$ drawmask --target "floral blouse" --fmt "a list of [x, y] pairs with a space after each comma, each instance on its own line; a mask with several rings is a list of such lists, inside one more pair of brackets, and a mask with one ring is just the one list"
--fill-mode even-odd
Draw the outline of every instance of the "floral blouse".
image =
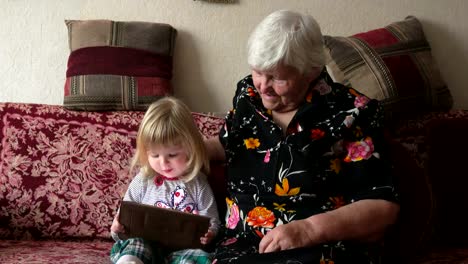
[[[220, 134], [220, 139], [225, 149], [227, 161], [227, 180], [228, 188], [226, 224], [227, 233], [222, 245], [226, 246], [244, 241], [243, 247], [257, 250], [260, 239], [270, 230], [276, 226], [338, 208], [344, 205], [363, 199], [382, 199], [396, 201], [397, 197], [392, 181], [389, 164], [386, 160], [383, 142], [383, 111], [378, 101], [372, 100], [353, 89], [333, 82], [325, 70], [318, 79], [310, 84], [308, 93], [289, 125], [285, 134], [274, 122], [270, 111], [263, 107], [261, 99], [254, 86], [250, 75], [239, 81], [233, 103], [233, 108], [226, 117], [226, 123]], [[346, 242], [339, 242], [330, 246], [345, 250]]]

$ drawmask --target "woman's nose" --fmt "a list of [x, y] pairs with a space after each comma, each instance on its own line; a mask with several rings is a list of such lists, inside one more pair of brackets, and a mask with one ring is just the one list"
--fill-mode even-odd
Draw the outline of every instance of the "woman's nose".
[[261, 77], [260, 80], [260, 91], [262, 92], [264, 92], [268, 89], [272, 87], [272, 83], [273, 83], [271, 78], [263, 77]]

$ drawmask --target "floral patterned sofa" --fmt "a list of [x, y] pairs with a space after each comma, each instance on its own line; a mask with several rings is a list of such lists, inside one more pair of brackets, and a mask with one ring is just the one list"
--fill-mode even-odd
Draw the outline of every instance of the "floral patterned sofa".
[[[113, 243], [108, 234], [111, 222], [133, 173], [128, 171], [129, 160], [133, 153], [137, 129], [144, 112], [132, 111], [84, 112], [68, 110], [61, 106], [19, 103], [0, 103], [0, 263], [109, 263], [108, 254]], [[389, 234], [384, 253], [391, 263], [468, 263], [468, 229], [466, 225], [468, 219], [460, 213], [468, 209], [468, 197], [466, 190], [468, 174], [462, 165], [468, 158], [468, 138], [468, 111], [451, 110], [444, 112], [430, 112], [411, 120], [402, 120], [389, 130], [389, 144], [394, 160], [394, 172], [401, 195], [402, 204], [400, 221]], [[223, 119], [200, 113], [193, 113], [193, 117], [205, 137], [215, 136], [223, 123]], [[221, 212], [224, 205], [224, 192], [222, 166], [213, 166], [209, 179], [217, 197]]]
[[[392, 123], [388, 128], [388, 141], [394, 165], [394, 173], [401, 200], [401, 211], [399, 221], [387, 235], [383, 254], [388, 264], [403, 263], [431, 264], [452, 263], [457, 264], [468, 263], [468, 218], [465, 213], [468, 209], [468, 173], [464, 165], [468, 159], [468, 111], [452, 110], [453, 101], [449, 90], [441, 76], [420, 22], [413, 15], [384, 27], [348, 36], [325, 36], [324, 40], [330, 59], [327, 69], [336, 81], [349, 85], [371, 97], [382, 100]], [[0, 263], [109, 263], [108, 255], [113, 242], [110, 238], [109, 228], [120, 201], [134, 173], [129, 171], [129, 161], [133, 154], [137, 129], [144, 112], [136, 111], [115, 111], [101, 112], [68, 110], [77, 102], [64, 100], [65, 106], [69, 107], [38, 104], [14, 103], [0, 103]], [[165, 48], [154, 52], [172, 55], [175, 33], [174, 29], [168, 28], [163, 35], [156, 29], [128, 42], [141, 50], [154, 41], [131, 42], [145, 37], [163, 41], [164, 45], [153, 45], [149, 48]], [[69, 30], [72, 50], [89, 46], [90, 35], [100, 31], [96, 24], [115, 22], [99, 20], [82, 22], [92, 28], [92, 32]], [[192, 114], [204, 137], [216, 136], [223, 123], [223, 119], [201, 113]], [[209, 179], [214, 191], [221, 214], [224, 209], [224, 187], [223, 167], [214, 163]], [[78, 85], [82, 79], [68, 76], [65, 88], [65, 100], [69, 96], [71, 84]], [[147, 24], [138, 23], [137, 27], [117, 27], [122, 30], [146, 28]], [[134, 84], [146, 84], [137, 78], [127, 78]], [[171, 64], [162, 63], [163, 69], [170, 72]], [[134, 36], [129, 32], [119, 31], [119, 36]], [[101, 91], [102, 83], [98, 82], [94, 87]], [[87, 105], [81, 109], [94, 110]], [[69, 26], [78, 22], [68, 21]]]
[[[0, 263], [109, 263], [108, 256], [113, 243], [110, 237], [109, 228], [120, 201], [133, 175], [129, 170], [129, 160], [133, 154], [137, 129], [144, 112], [137, 111], [89, 112], [70, 111], [61, 106], [13, 103], [0, 103]], [[223, 123], [222, 119], [198, 113], [193, 113], [194, 118], [204, 136], [212, 136], [216, 134]]]

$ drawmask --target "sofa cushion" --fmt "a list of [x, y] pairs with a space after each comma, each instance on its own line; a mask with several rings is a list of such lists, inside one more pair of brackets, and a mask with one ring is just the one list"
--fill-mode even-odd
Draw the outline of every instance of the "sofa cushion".
[[176, 31], [173, 27], [167, 24], [144, 22], [126, 22], [107, 20], [66, 20], [68, 31], [68, 40], [71, 53], [68, 60], [67, 76], [64, 91], [64, 106], [70, 109], [94, 111], [101, 110], [144, 110], [152, 102], [163, 96], [174, 94], [171, 86], [172, 70], [172, 58], [174, 47]]
[[[135, 172], [129, 172], [129, 163], [133, 155], [138, 127], [144, 113], [138, 111], [82, 112], [68, 110], [61, 106], [29, 104], [0, 103], [0, 239], [52, 238], [75, 237], [93, 237], [108, 238], [110, 225], [121, 200]], [[224, 119], [193, 112], [193, 117], [201, 132], [206, 137], [216, 136]]]
[[78, 263], [83, 264], [87, 263], [91, 264], [102, 263], [110, 263], [109, 255], [113, 242], [109, 240], [98, 240], [90, 241], [86, 240], [74, 241], [54, 241], [50, 240], [42, 241], [38, 241], [26, 240], [22, 241], [14, 240], [0, 240], [0, 263], [30, 264], [33, 263], [47, 263], [76, 264]]
[[426, 39], [420, 22], [414, 17], [410, 16], [404, 20], [389, 24], [385, 27], [356, 34], [350, 37], [332, 36], [324, 36], [325, 44], [332, 60], [327, 66], [329, 72], [336, 81], [349, 85], [370, 97], [381, 100], [385, 107], [388, 120], [392, 120], [413, 115], [423, 112], [451, 109], [452, 105], [452, 97], [443, 80], [432, 55], [430, 46]]
[[440, 248], [434, 248], [430, 249], [427, 253], [419, 256], [414, 259], [410, 262], [405, 262], [403, 263], [422, 264], [464, 264], [468, 263], [468, 247], [442, 247]]

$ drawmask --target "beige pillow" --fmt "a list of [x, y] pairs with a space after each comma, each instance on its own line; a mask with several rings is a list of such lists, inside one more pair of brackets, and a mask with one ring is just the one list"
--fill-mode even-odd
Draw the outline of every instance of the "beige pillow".
[[394, 119], [427, 111], [446, 110], [452, 107], [452, 97], [442, 77], [431, 53], [430, 45], [426, 39], [420, 22], [415, 17], [409, 16], [405, 20], [392, 23], [385, 27], [347, 37], [339, 36], [324, 36], [325, 43], [331, 57], [331, 61], [327, 66], [329, 73], [338, 82], [351, 86], [370, 97], [381, 100], [386, 110], [387, 118]]
[[172, 73], [172, 59], [177, 31], [170, 25], [161, 23], [141, 22], [126, 22], [107, 20], [65, 20], [68, 30], [68, 41], [70, 49], [64, 93], [64, 105], [67, 109], [92, 111], [111, 110], [145, 110], [150, 103], [164, 96], [173, 94], [171, 83]]

